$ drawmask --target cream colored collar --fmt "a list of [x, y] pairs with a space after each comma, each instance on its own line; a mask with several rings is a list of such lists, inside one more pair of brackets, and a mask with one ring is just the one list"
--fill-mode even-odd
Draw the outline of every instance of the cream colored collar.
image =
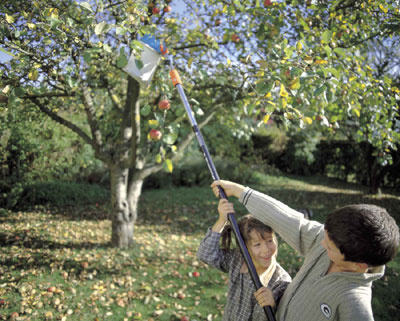
[[[277, 264], [276, 262], [276, 258], [275, 256], [271, 259], [271, 263], [269, 267], [260, 275], [259, 276], [261, 282], [263, 286], [267, 286], [274, 273], [276, 269]], [[245, 262], [244, 262], [242, 266], [241, 265], [240, 273], [249, 273], [249, 271]]]

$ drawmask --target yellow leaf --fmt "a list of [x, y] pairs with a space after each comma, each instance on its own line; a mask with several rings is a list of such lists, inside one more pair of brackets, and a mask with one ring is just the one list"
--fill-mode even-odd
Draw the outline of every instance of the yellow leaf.
[[271, 104], [272, 106], [276, 106], [276, 104], [275, 103], [271, 101], [267, 101], [267, 103]]
[[231, 61], [228, 57], [227, 62], [227, 66], [230, 67], [231, 67]]
[[400, 90], [396, 87], [392, 87], [391, 89], [393, 92], [400, 93]]
[[387, 7], [386, 9], [381, 3], [379, 6], [382, 11], [386, 14], [388, 11]]
[[171, 174], [173, 170], [173, 165], [171, 160], [170, 159], [166, 159], [165, 162], [166, 168]]
[[38, 79], [39, 74], [37, 69], [33, 69], [29, 72], [28, 77], [29, 79], [34, 81]]
[[152, 119], [148, 121], [149, 125], [152, 126], [158, 126], [159, 124], [159, 122], [157, 120], [153, 119]]
[[327, 60], [319, 59], [314, 62], [314, 63], [318, 65], [325, 64], [329, 63], [328, 62]]
[[191, 57], [188, 61], [188, 67], [190, 70], [193, 60], [195, 60]]
[[296, 47], [296, 48], [298, 51], [302, 50], [303, 46], [301, 42], [297, 42]]
[[284, 85], [282, 84], [281, 83], [280, 92], [280, 96], [283, 97], [288, 97], [288, 92], [286, 90]]
[[270, 119], [270, 115], [268, 114], [264, 116], [263, 121], [264, 124], [267, 124], [269, 119]]
[[118, 96], [116, 94], [112, 94], [112, 98], [113, 100], [116, 104], [120, 104], [120, 100]]
[[158, 164], [162, 162], [162, 156], [159, 154], [157, 154], [156, 157], [156, 163], [158, 163]]
[[6, 14], [6, 21], [10, 24], [14, 23], [15, 20], [13, 16]]
[[353, 109], [353, 112], [357, 115], [355, 116], [360, 117], [360, 111], [357, 109]]
[[285, 108], [286, 108], [287, 104], [287, 100], [284, 98], [282, 98], [281, 102], [282, 100], [282, 107]]
[[313, 62], [313, 58], [310, 56], [305, 56], [304, 61], [308, 64], [312, 64]]
[[298, 78], [296, 78], [290, 83], [289, 88], [292, 90], [296, 90], [300, 88], [300, 79]]
[[[271, 98], [272, 96], [271, 92], [268, 92], [265, 96], [265, 98]], [[392, 88], [392, 90], [393, 90], [393, 89]]]
[[176, 145], [172, 145], [171, 148], [173, 152], [176, 152], [177, 150], [177, 146]]
[[32, 30], [36, 28], [36, 25], [33, 23], [27, 23], [28, 28]]
[[312, 119], [309, 117], [304, 117], [304, 121], [310, 125], [312, 124]]
[[355, 76], [352, 77], [348, 80], [351, 82], [357, 79], [357, 77]]

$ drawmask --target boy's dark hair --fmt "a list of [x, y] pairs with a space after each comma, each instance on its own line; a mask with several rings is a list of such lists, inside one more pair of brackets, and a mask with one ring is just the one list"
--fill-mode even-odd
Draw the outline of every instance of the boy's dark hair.
[[[250, 239], [250, 231], [255, 230], [263, 238], [264, 231], [265, 232], [271, 233], [276, 241], [276, 237], [274, 232], [270, 226], [266, 225], [252, 216], [252, 215], [248, 214], [239, 219], [237, 223], [241, 234], [244, 241], [246, 244]], [[221, 238], [222, 248], [226, 250], [230, 249], [232, 241], [232, 227], [228, 221], [221, 234]]]
[[399, 244], [399, 229], [394, 219], [389, 215], [385, 209], [375, 205], [363, 204], [358, 205], [351, 205], [343, 207], [329, 214], [325, 224], [325, 229], [329, 237], [344, 256], [344, 260], [360, 263], [365, 263], [372, 267], [383, 265], [390, 261], [395, 257]]

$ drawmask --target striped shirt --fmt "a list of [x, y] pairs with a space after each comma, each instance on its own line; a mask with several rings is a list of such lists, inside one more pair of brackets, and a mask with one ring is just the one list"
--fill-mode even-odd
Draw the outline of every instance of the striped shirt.
[[[238, 249], [228, 250], [222, 250], [219, 245], [220, 238], [221, 234], [208, 229], [206, 235], [200, 245], [197, 254], [198, 258], [202, 261], [226, 273], [229, 273], [229, 287], [227, 299], [223, 315], [223, 321], [245, 321], [249, 320], [256, 321], [267, 320], [264, 310], [257, 302], [254, 296], [256, 290], [246, 266], [242, 255]], [[288, 273], [277, 263], [275, 271], [266, 286], [271, 289], [275, 300], [277, 304], [291, 279]], [[264, 278], [260, 277], [261, 283], [266, 287]]]
[[276, 315], [277, 321], [374, 321], [371, 305], [371, 283], [383, 276], [384, 266], [372, 268], [366, 273], [341, 272], [326, 274], [330, 264], [327, 252], [321, 245], [321, 241], [324, 237], [324, 226], [317, 222], [304, 219], [303, 215], [271, 197], [253, 190], [247, 187], [238, 200], [258, 219], [270, 226], [280, 235], [282, 239], [304, 257], [303, 265], [286, 290], [277, 309]]

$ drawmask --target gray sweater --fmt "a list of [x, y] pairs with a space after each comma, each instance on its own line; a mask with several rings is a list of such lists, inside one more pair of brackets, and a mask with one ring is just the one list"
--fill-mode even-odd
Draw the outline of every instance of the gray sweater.
[[345, 321], [373, 321], [373, 315], [371, 305], [371, 283], [384, 275], [384, 266], [370, 269], [370, 273], [359, 273], [343, 272], [326, 274], [330, 264], [329, 258], [326, 251], [320, 243], [324, 236], [324, 226], [316, 221], [307, 221], [301, 214], [269, 196], [253, 190], [247, 187], [239, 198], [240, 202], [245, 205], [249, 212], [261, 221], [273, 228], [282, 238], [286, 242], [299, 253], [304, 256], [304, 263], [290, 285], [287, 288], [279, 304], [276, 315], [277, 321], [324, 321], [328, 320]]

